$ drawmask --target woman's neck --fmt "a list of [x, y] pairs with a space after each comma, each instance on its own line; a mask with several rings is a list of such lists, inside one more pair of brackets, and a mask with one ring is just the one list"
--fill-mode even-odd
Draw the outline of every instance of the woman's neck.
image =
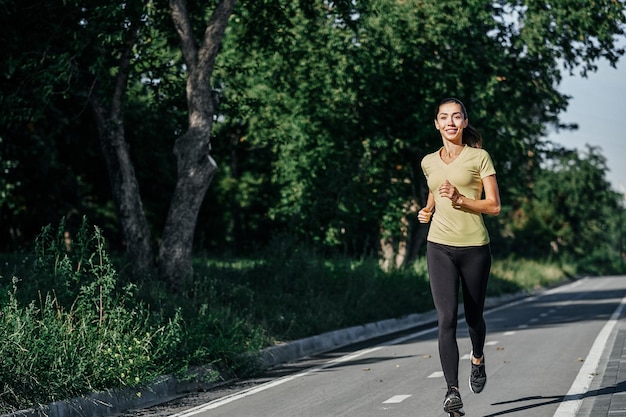
[[444, 146], [442, 150], [442, 156], [443, 156], [447, 158], [454, 158], [460, 154], [463, 150], [465, 146], [464, 144], [448, 143], [444, 143]]

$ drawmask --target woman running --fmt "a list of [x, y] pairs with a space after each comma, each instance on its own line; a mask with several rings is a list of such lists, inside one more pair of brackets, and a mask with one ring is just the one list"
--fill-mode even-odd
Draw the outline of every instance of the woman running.
[[469, 123], [467, 111], [462, 102], [455, 98], [447, 98], [439, 103], [434, 122], [444, 144], [439, 150], [423, 157], [421, 166], [427, 181], [429, 192], [426, 206], [418, 212], [418, 220], [422, 223], [431, 222], [427, 239], [427, 262], [432, 295], [438, 318], [438, 340], [440, 360], [447, 385], [447, 392], [443, 404], [444, 410], [452, 415], [463, 408], [458, 379], [459, 352], [456, 335], [458, 317], [459, 285], [462, 289], [465, 317], [472, 346], [469, 384], [472, 392], [481, 393], [487, 380], [483, 350], [486, 336], [486, 326], [483, 315], [487, 284], [491, 266], [490, 238], [482, 218], [482, 214], [499, 215], [501, 206], [499, 192], [493, 163], [490, 156], [482, 147], [482, 137]]

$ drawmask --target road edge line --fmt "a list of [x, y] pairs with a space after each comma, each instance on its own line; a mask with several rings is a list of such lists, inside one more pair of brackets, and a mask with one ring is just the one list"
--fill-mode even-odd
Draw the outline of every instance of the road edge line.
[[596, 372], [605, 347], [608, 339], [619, 320], [626, 303], [626, 297], [624, 297], [598, 335], [595, 340], [577, 376], [569, 390], [561, 402], [553, 417], [575, 417], [582, 404], [582, 402], [589, 390], [591, 383]]

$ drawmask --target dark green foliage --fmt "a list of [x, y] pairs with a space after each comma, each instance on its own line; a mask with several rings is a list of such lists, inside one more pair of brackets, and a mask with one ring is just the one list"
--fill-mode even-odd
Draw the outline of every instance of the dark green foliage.
[[598, 274], [623, 273], [625, 265], [623, 260], [624, 216], [623, 196], [610, 188], [610, 184], [605, 180], [606, 161], [597, 148], [588, 147], [586, 153], [581, 153], [557, 148], [551, 150], [545, 166], [540, 170], [536, 180], [532, 183], [532, 193], [523, 202], [513, 217], [515, 221], [510, 224], [510, 230], [514, 235], [511, 242], [516, 245], [515, 250], [519, 255], [536, 258], [548, 256], [566, 263], [573, 263], [577, 265], [581, 273]]
[[[501, 217], [488, 220], [494, 239], [510, 252], [529, 245], [509, 241], [514, 228], [516, 237], [536, 233], [536, 219], [527, 220], [528, 230], [520, 231], [516, 216], [555, 155], [543, 153], [546, 132], [567, 106], [567, 98], [557, 91], [562, 70], [591, 71], [599, 58], [615, 63], [623, 52], [615, 46], [616, 36], [623, 36], [624, 4], [617, 2], [580, 3], [572, 0], [550, 3], [500, 1], [487, 4], [478, 0], [334, 2], [280, 0], [275, 2], [242, 1], [231, 17], [211, 81], [220, 102], [212, 139], [212, 154], [219, 168], [199, 217], [195, 236], [197, 252], [242, 253], [267, 245], [274, 235], [289, 234], [321, 253], [378, 256], [381, 239], [406, 243], [414, 255], [420, 247], [419, 234], [414, 233], [414, 207], [424, 203], [425, 187], [418, 161], [441, 144], [432, 123], [435, 102], [444, 96], [455, 95], [463, 99], [470, 113], [470, 122], [480, 130], [496, 165], [504, 205]], [[5, 250], [28, 247], [41, 227], [64, 216], [74, 229], [84, 213], [100, 226], [115, 252], [124, 249], [92, 116], [87, 104], [95, 82], [101, 95], [112, 90], [120, 52], [132, 40], [134, 53], [124, 102], [125, 137], [129, 145], [146, 215], [157, 240], [164, 224], [176, 175], [172, 143], [186, 128], [185, 70], [166, 2], [83, 3], [78, 0], [57, 3], [5, 2], [1, 35], [7, 46], [3, 65], [0, 156], [6, 175], [0, 181], [0, 241]], [[196, 35], [200, 36], [216, 1], [189, 4]], [[618, 226], [622, 206], [608, 204], [615, 209], [605, 215]], [[543, 248], [532, 256], [547, 256]]]
[[[517, 209], [533, 193], [534, 183], [541, 180], [554, 155], [545, 153], [544, 135], [567, 105], [567, 98], [555, 90], [561, 76], [558, 63], [583, 70], [601, 56], [613, 62], [621, 52], [605, 42], [607, 33], [622, 34], [623, 7], [616, 4], [602, 5], [571, 18], [568, 1], [560, 3], [557, 10], [531, 6], [516, 15], [524, 7], [499, 1], [489, 6], [477, 1], [401, 2], [354, 2], [349, 23], [342, 7], [293, 9], [288, 25], [282, 15], [278, 39], [265, 45], [266, 33], [247, 31], [248, 9], [242, 9], [231, 24], [216, 76], [222, 86], [224, 122], [216, 124], [217, 151], [233, 163], [218, 174], [227, 193], [210, 196], [211, 205], [229, 209], [220, 213], [229, 243], [240, 249], [255, 241], [263, 245], [268, 237], [285, 231], [321, 250], [358, 256], [379, 253], [379, 239], [407, 240], [405, 217], [412, 217], [411, 202], [425, 202], [425, 187], [418, 161], [428, 152], [438, 149], [441, 140], [432, 127], [435, 103], [445, 95], [461, 96], [469, 108], [470, 122], [480, 130], [496, 164], [504, 208], [499, 219], [486, 219], [503, 257], [529, 245], [511, 241], [509, 230], [516, 221]], [[572, 32], [555, 24], [535, 25], [536, 21], [557, 22], [580, 20], [587, 37], [582, 41], [563, 42]], [[608, 218], [620, 217], [619, 195], [610, 197]], [[603, 28], [589, 26], [588, 16], [611, 18], [613, 23]], [[537, 249], [532, 256], [550, 256], [545, 247]], [[595, 47], [589, 39], [604, 39]], [[604, 193], [604, 189], [595, 187], [592, 193]], [[528, 234], [537, 230], [529, 223]]]

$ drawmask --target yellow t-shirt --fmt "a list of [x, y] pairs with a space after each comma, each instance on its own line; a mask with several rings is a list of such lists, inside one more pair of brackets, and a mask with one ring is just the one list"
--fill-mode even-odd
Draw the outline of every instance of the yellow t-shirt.
[[459, 193], [469, 198], [476, 199], [482, 198], [482, 178], [496, 174], [490, 155], [483, 149], [465, 146], [456, 159], [449, 164], [444, 163], [440, 156], [440, 150], [427, 155], [421, 160], [421, 166], [427, 181], [428, 187], [435, 197], [435, 208], [432, 218], [427, 240], [436, 243], [459, 247], [480, 246], [490, 243], [489, 236], [483, 220], [482, 214], [462, 208], [454, 208], [450, 199], [439, 196], [438, 188], [447, 180], [458, 189]]

